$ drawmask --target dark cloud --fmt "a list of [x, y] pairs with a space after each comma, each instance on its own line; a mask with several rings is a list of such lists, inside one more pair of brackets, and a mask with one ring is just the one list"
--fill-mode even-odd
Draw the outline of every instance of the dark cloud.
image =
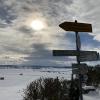
[[30, 51], [27, 51], [29, 50], [24, 48], [18, 47], [15, 45], [9, 46], [11, 45], [7, 46], [9, 45], [4, 45], [2, 46], [5, 51], [8, 52], [8, 55], [10, 51], [11, 52], [14, 54], [14, 53], [17, 54], [30, 54]]
[[16, 30], [19, 30], [20, 33], [24, 33], [24, 34], [32, 36], [31, 33], [34, 31], [32, 29], [26, 26], [22, 26], [18, 29]]
[[37, 43], [38, 44], [33, 44], [32, 47], [33, 47], [33, 51], [30, 56], [29, 58], [33, 58], [31, 57], [36, 58], [40, 58], [41, 59], [46, 57], [49, 58], [52, 54], [50, 50], [48, 50], [45, 44], [41, 44]]
[[16, 19], [16, 16], [11, 13], [11, 9], [12, 10], [10, 6], [4, 5], [4, 4], [1, 0], [0, 7], [0, 19], [4, 21], [4, 22], [8, 24], [12, 23], [13, 20]]
[[31, 8], [27, 6], [23, 6], [22, 9], [26, 12], [31, 12], [33, 10]]
[[66, 65], [63, 63], [67, 60], [68, 63], [72, 61], [72, 62], [75, 61], [75, 57], [73, 60], [73, 58], [65, 57], [54, 57], [52, 53], [52, 50], [47, 49], [46, 45], [42, 44], [34, 44], [33, 47], [33, 53], [30, 54], [32, 55], [28, 55], [30, 56], [23, 58], [27, 60], [26, 61], [25, 63], [27, 64], [31, 64], [32, 65], [33, 64], [40, 65], [38, 64], [43, 65], [48, 65], [57, 66], [61, 66]]
[[53, 65], [51, 64], [55, 65], [56, 63], [57, 62], [53, 62], [52, 58], [51, 54], [52, 55], [51, 51], [47, 49], [45, 45], [43, 44], [37, 44], [39, 43], [33, 45], [33, 51], [34, 49], [33, 53], [30, 54], [32, 55], [28, 55], [30, 56], [23, 58], [27, 60], [25, 63], [24, 61], [24, 63], [32, 65], [32, 64], [41, 65], [46, 65], [44, 64], [49, 65]]

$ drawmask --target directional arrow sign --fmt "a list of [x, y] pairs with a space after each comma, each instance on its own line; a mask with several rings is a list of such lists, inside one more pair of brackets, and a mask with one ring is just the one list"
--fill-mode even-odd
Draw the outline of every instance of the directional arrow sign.
[[73, 74], [86, 74], [88, 72], [88, 68], [87, 64], [72, 64], [72, 70]]
[[64, 22], [59, 25], [59, 26], [66, 31], [70, 31], [81, 32], [92, 32], [92, 28], [91, 24], [86, 23], [82, 23], [70, 22]]
[[83, 51], [69, 50], [53, 50], [53, 56], [78, 56], [80, 61], [80, 62], [87, 61], [93, 61], [98, 60], [99, 55], [98, 54], [96, 51]]
[[84, 51], [86, 52], [81, 52], [79, 58], [80, 62], [89, 61], [94, 61], [99, 60], [99, 53], [98, 53], [95, 51]]
[[78, 56], [79, 54], [79, 52], [75, 50], [53, 50], [53, 56]]

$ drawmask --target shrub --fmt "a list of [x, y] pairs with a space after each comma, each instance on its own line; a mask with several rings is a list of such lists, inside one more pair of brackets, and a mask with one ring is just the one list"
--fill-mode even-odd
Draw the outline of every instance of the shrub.
[[69, 88], [71, 82], [67, 80], [59, 80], [58, 77], [54, 79], [52, 78], [41, 78], [35, 81], [30, 83], [24, 91], [24, 100], [66, 100], [66, 99], [68, 100]]
[[87, 85], [92, 85], [98, 87], [100, 84], [100, 68], [98, 67], [89, 67], [87, 75], [88, 76]]

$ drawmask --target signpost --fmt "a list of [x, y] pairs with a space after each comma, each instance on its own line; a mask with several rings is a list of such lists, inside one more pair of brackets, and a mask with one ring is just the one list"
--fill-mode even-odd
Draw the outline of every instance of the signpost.
[[98, 60], [99, 56], [99, 54], [95, 51], [83, 51], [79, 50], [81, 49], [81, 44], [80, 37], [78, 32], [92, 32], [92, 25], [87, 23], [77, 23], [77, 20], [74, 21], [76, 22], [64, 22], [59, 25], [60, 27], [66, 31], [73, 31], [75, 32], [76, 40], [76, 50], [53, 50], [53, 56], [76, 56], [77, 60], [77, 64], [73, 64], [73, 67], [76, 67], [74, 68], [72, 68], [72, 81], [73, 79], [73, 74], [78, 74], [79, 78], [79, 82], [80, 96], [80, 100], [83, 100], [82, 89], [82, 79], [81, 81], [82, 74], [88, 73], [87, 72], [87, 68], [86, 64], [82, 64], [79, 62], [87, 61], [91, 61]]
[[59, 26], [66, 31], [70, 31], [79, 32], [92, 32], [92, 28], [91, 24], [86, 23], [82, 23], [72, 22], [64, 22], [59, 25]]
[[79, 55], [79, 52], [75, 50], [53, 50], [53, 56], [75, 56]]
[[78, 64], [80, 65], [76, 64], [72, 64], [72, 70], [73, 74], [81, 74], [82, 75], [87, 74], [88, 70], [88, 68], [87, 64], [83, 63], [85, 64]]
[[80, 62], [89, 61], [97, 61], [99, 58], [99, 53], [98, 53], [95, 51], [87, 51], [89, 52], [85, 52], [81, 53], [79, 58]]
[[79, 51], [81, 52], [74, 50], [53, 50], [53, 56], [79, 56], [79, 58], [80, 62], [89, 61], [94, 61], [98, 60], [99, 56], [99, 54], [95, 51]]

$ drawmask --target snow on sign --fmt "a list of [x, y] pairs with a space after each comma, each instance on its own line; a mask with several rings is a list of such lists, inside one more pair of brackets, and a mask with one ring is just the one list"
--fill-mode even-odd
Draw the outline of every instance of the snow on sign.
[[72, 64], [72, 70], [73, 74], [86, 74], [88, 72], [88, 68], [87, 64]]
[[66, 31], [70, 31], [81, 32], [92, 32], [92, 25], [87, 23], [83, 23], [69, 22], [64, 22], [60, 24], [59, 27], [60, 27]]

